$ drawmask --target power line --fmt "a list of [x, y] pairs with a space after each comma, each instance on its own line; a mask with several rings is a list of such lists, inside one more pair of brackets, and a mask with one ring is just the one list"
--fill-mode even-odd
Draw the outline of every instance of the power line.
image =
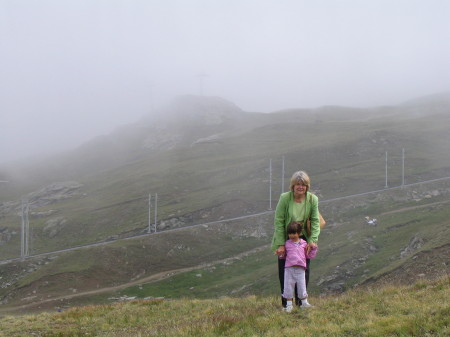
[[[104, 245], [110, 244], [117, 241], [122, 240], [130, 240], [144, 236], [150, 235], [148, 234], [142, 234], [124, 238], [105, 242], [100, 242], [78, 246], [66, 249], [54, 251], [47, 252], [34, 255], [27, 257], [37, 257], [50, 255], [69, 251], [78, 249], [87, 248]], [[224, 223], [229, 221], [233, 221], [251, 217], [259, 216], [274, 213], [270, 210], [268, 211], [231, 218], [218, 220], [210, 222], [191, 225], [178, 228], [169, 229], [158, 233], [159, 234], [166, 232], [173, 231], [178, 231], [183, 230], [189, 228], [208, 225], [219, 223]], [[320, 200], [320, 204], [327, 203], [339, 200], [377, 193], [381, 193], [389, 190], [393, 190], [402, 188], [402, 186], [396, 186], [386, 189], [376, 190], [355, 194], [334, 198], [324, 200]], [[450, 179], [450, 176], [446, 177], [439, 178], [413, 183], [404, 186], [407, 187], [423, 184], [446, 180]], [[11, 258], [13, 259], [0, 260], [1, 263], [6, 263], [19, 260], [17, 258]]]

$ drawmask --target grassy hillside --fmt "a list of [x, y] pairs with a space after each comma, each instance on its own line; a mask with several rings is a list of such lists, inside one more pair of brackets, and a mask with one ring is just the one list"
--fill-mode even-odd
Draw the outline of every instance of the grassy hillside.
[[[272, 205], [274, 209], [281, 187], [281, 156], [285, 157], [285, 190], [291, 173], [302, 168], [310, 173], [314, 189], [322, 200], [385, 188], [385, 152], [388, 152], [388, 186], [401, 185], [402, 149], [406, 149], [405, 178], [407, 184], [450, 175], [450, 159], [448, 155], [450, 106], [444, 104], [437, 107], [429, 102], [370, 109], [329, 107], [313, 110], [293, 110], [270, 114], [248, 114], [237, 111], [220, 124], [202, 124], [201, 117], [183, 127], [184, 120], [165, 122], [165, 126], [150, 124], [131, 125], [68, 154], [35, 165], [0, 169], [1, 178], [11, 182], [0, 187], [0, 253], [3, 259], [19, 257], [20, 253], [20, 202], [23, 197], [30, 200], [30, 254], [37, 254], [93, 243], [109, 243], [104, 245], [29, 259], [0, 265], [0, 302], [7, 309], [20, 305], [50, 308], [81, 303], [104, 302], [110, 297], [126, 295], [177, 297], [182, 296], [205, 298], [224, 295], [277, 294], [274, 258], [266, 247], [271, 238], [273, 217], [271, 213], [235, 221], [222, 221], [193, 229], [188, 226], [266, 211], [269, 206], [269, 159], [272, 158]], [[389, 276], [391, 272], [409, 264], [420, 255], [439, 251], [445, 260], [448, 255], [449, 181], [440, 181], [433, 184], [419, 185], [404, 189], [321, 203], [321, 210], [329, 223], [320, 238], [321, 251], [313, 266], [311, 291], [318, 293], [347, 290], [355, 285]], [[114, 240], [145, 233], [148, 226], [148, 193], [158, 193], [158, 224], [160, 233], [123, 241]], [[364, 216], [378, 219], [378, 227], [367, 226]], [[143, 146], [154, 132], [157, 136], [150, 148]], [[221, 136], [204, 142], [196, 142], [212, 134]], [[52, 183], [76, 181], [63, 188]], [[246, 252], [250, 252], [243, 258], [228, 260]]]
[[[276, 259], [270, 251], [269, 246], [273, 229], [273, 213], [266, 213], [259, 216], [163, 232], [124, 241], [114, 241], [109, 244], [0, 265], [0, 271], [3, 276], [0, 294], [2, 301], [2, 312], [26, 312], [97, 303], [110, 303], [112, 298], [131, 297], [162, 297], [172, 299], [181, 297], [198, 298], [219, 298], [223, 296], [273, 295], [279, 293], [276, 269]], [[320, 237], [320, 251], [317, 258], [312, 261], [312, 273], [309, 291], [313, 296], [345, 291], [361, 284], [370, 284], [385, 279], [392, 283], [408, 283], [412, 280], [431, 279], [446, 275], [450, 272], [448, 262], [450, 257], [448, 209], [450, 190], [450, 180], [436, 182], [322, 203], [321, 210], [328, 222]], [[378, 219], [378, 226], [372, 226], [366, 223], [365, 216]]]
[[45, 313], [37, 315], [17, 316], [8, 316], [0, 319], [0, 336], [97, 336], [278, 336], [381, 336], [448, 336], [450, 332], [449, 322], [450, 312], [448, 304], [450, 285], [448, 277], [431, 282], [421, 282], [405, 286], [390, 286], [353, 290], [341, 295], [310, 299], [316, 307], [309, 309], [298, 309], [289, 314], [281, 311], [279, 307], [278, 298], [272, 297], [252, 296], [237, 298], [206, 299], [202, 300], [178, 299], [169, 301], [161, 300], [142, 300], [108, 305], [73, 308], [61, 313]]

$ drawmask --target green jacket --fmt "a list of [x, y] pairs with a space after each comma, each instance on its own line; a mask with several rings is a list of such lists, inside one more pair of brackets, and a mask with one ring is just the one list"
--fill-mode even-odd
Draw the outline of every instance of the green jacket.
[[[288, 224], [292, 221], [293, 207], [294, 202], [293, 197], [293, 192], [286, 192], [281, 194], [275, 211], [274, 222], [274, 231], [271, 248], [274, 252], [280, 245], [284, 245], [288, 238], [287, 229]], [[317, 242], [320, 231], [320, 225], [318, 205], [318, 197], [308, 191], [305, 198], [306, 204], [304, 224], [306, 221], [309, 217], [311, 220], [311, 236], [307, 237], [306, 228], [304, 228], [302, 233], [305, 237], [307, 242]]]

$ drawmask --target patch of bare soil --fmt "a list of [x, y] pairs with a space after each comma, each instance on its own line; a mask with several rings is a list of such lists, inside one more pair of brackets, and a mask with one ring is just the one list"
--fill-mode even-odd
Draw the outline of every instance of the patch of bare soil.
[[450, 203], [450, 200], [444, 200], [446, 201], [441, 201], [427, 204], [423, 205], [413, 206], [402, 208], [391, 211], [381, 213], [380, 215], [385, 215], [389, 214], [398, 213], [404, 212], [410, 210], [414, 210], [422, 208], [426, 208], [439, 206], [448, 203]]
[[404, 285], [414, 283], [423, 280], [431, 280], [443, 277], [450, 277], [450, 244], [443, 245], [444, 246], [427, 251], [422, 251], [414, 255], [399, 267], [375, 279], [369, 279], [361, 285], [371, 286], [378, 285]]

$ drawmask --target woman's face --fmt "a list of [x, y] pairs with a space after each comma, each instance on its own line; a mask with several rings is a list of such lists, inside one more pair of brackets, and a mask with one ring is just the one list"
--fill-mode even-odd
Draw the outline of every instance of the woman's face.
[[301, 182], [298, 182], [298, 183], [294, 185], [294, 194], [298, 195], [302, 195], [306, 193], [307, 189], [307, 185], [305, 185]]

